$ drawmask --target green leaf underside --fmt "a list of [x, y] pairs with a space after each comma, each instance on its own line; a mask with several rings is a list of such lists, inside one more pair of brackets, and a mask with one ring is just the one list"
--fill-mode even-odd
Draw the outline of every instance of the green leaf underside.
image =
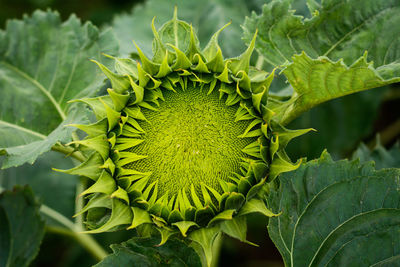
[[166, 2], [162, 0], [151, 0], [141, 5], [136, 5], [130, 13], [116, 16], [113, 22], [113, 27], [117, 36], [121, 41], [121, 53], [124, 57], [137, 50], [131, 45], [133, 40], [139, 45], [146, 55], [152, 56], [152, 48], [150, 45], [153, 39], [153, 35], [149, 26], [152, 19], [156, 16], [156, 25], [169, 20], [176, 4], [181, 18], [194, 26], [198, 30], [197, 34], [201, 43], [202, 47], [206, 44], [214, 32], [215, 32], [227, 23], [231, 21], [231, 25], [221, 33], [221, 40], [225, 40], [220, 44], [225, 57], [233, 57], [246, 48], [240, 40], [242, 31], [240, 27], [244, 17], [250, 14], [250, 10], [256, 9], [266, 2], [262, 0], [242, 1], [235, 1], [235, 4], [226, 0], [208, 1], [187, 0], [183, 1], [175, 0]]
[[125, 242], [111, 246], [113, 253], [96, 265], [96, 267], [121, 266], [136, 266], [140, 261], [140, 266], [147, 267], [179, 266], [196, 267], [202, 267], [201, 262], [199, 257], [194, 250], [183, 242], [178, 240], [170, 240], [162, 246], [156, 246], [160, 243], [160, 239], [155, 237], [149, 238], [139, 238], [135, 237]]
[[72, 129], [63, 125], [73, 123], [82, 123], [85, 116], [85, 109], [81, 108], [77, 111], [68, 107], [67, 102], [72, 99], [90, 96], [96, 93], [103, 81], [101, 74], [87, 58], [97, 58], [105, 63], [110, 59], [99, 58], [102, 51], [113, 55], [117, 50], [117, 43], [111, 31], [105, 31], [101, 33], [90, 23], [82, 24], [75, 16], [71, 16], [66, 22], [62, 23], [57, 12], [50, 12], [37, 11], [30, 17], [26, 16], [21, 20], [12, 20], [8, 22], [5, 31], [0, 31], [0, 90], [1, 94], [0, 125], [0, 149], [8, 155], [3, 164], [3, 168], [20, 165], [26, 162], [33, 163], [37, 156], [47, 151], [58, 141], [66, 142], [70, 141]]
[[288, 81], [293, 87], [295, 92], [289, 100], [283, 103], [279, 101], [271, 105], [271, 109], [278, 113], [277, 120], [284, 124], [286, 124], [304, 112], [326, 101], [365, 90], [379, 87], [400, 81], [400, 77], [395, 77], [388, 80], [382, 79], [378, 72], [372, 68], [371, 63], [367, 63], [367, 54], [360, 58], [349, 67], [344, 65], [342, 61], [333, 62], [324, 56], [317, 59], [312, 59], [304, 53], [293, 57], [293, 62], [286, 65], [282, 72], [287, 77]]
[[[373, 88], [399, 81], [400, 67], [398, 49], [400, 42], [398, 31], [398, 19], [395, 15], [400, 9], [398, 1], [346, 1], [340, 0], [324, 1], [320, 4], [314, 1], [309, 1], [312, 18], [305, 19], [291, 11], [290, 0], [273, 1], [263, 7], [263, 11], [260, 16], [253, 13], [251, 17], [246, 19], [244, 27], [244, 39], [249, 43], [255, 30], [258, 29], [259, 37], [256, 42], [256, 50], [273, 66], [285, 66], [283, 74], [287, 77], [295, 92], [290, 100], [278, 110], [287, 110], [285, 114], [279, 113], [279, 119], [284, 125], [303, 112], [322, 102], [355, 92]], [[343, 70], [337, 69], [339, 65], [351, 67], [345, 76], [347, 80], [339, 84], [335, 83], [335, 75], [343, 74]], [[370, 65], [366, 71], [359, 63], [366, 61], [365, 51], [368, 51], [368, 60], [374, 63], [375, 69]], [[311, 97], [311, 88], [313, 93], [318, 92], [315, 96]], [[333, 63], [342, 59], [345, 63]], [[358, 75], [351, 78], [351, 73]], [[293, 57], [296, 53], [302, 55]]]
[[[342, 161], [334, 162], [325, 151], [320, 159], [308, 162], [295, 171], [280, 176], [281, 188], [272, 191], [269, 199], [270, 207], [274, 212], [283, 211], [281, 216], [271, 218], [268, 227], [270, 235], [283, 257], [286, 265], [293, 266], [340, 266], [347, 263], [350, 257], [353, 265], [372, 265], [387, 261], [398, 262], [400, 251], [400, 241], [398, 237], [400, 217], [399, 169], [389, 169], [376, 171], [371, 164], [360, 165], [358, 161]], [[364, 255], [361, 257], [352, 257], [355, 255]]]
[[10, 267], [15, 266], [28, 266], [38, 252], [40, 244], [44, 235], [44, 223], [39, 215], [39, 205], [33, 195], [32, 191], [27, 187], [17, 187], [12, 191], [5, 191], [0, 194], [0, 266]]
[[353, 158], [355, 159], [359, 158], [361, 162], [374, 161], [376, 169], [389, 168], [400, 168], [400, 146], [399, 141], [389, 149], [386, 149], [380, 144], [378, 136], [377, 141], [377, 145], [373, 149], [369, 149], [365, 144], [361, 143], [357, 149], [353, 154]]

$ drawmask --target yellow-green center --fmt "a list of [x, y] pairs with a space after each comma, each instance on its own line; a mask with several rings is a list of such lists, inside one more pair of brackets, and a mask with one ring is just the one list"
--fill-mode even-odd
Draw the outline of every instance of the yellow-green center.
[[226, 96], [219, 100], [219, 93], [216, 88], [209, 96], [205, 90], [190, 87], [183, 91], [179, 88], [177, 92], [167, 91], [163, 92], [165, 101], [160, 103], [158, 111], [144, 109], [143, 113], [148, 121], [140, 124], [145, 131], [144, 142], [134, 148], [130, 151], [148, 157], [135, 162], [127, 167], [144, 172], [152, 172], [149, 183], [158, 180], [159, 196], [167, 192], [170, 197], [176, 194], [180, 189], [189, 188], [192, 183], [198, 191], [201, 182], [221, 192], [218, 179], [228, 181], [233, 172], [239, 172], [241, 158], [246, 156], [241, 150], [253, 140], [249, 138], [239, 138], [250, 122], [235, 122], [235, 115], [238, 105], [229, 107], [225, 104]]

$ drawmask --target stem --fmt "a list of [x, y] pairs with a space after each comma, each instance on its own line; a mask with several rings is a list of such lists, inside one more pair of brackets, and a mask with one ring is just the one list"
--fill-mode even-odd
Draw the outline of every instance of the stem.
[[77, 232], [80, 231], [75, 224], [63, 215], [45, 205], [41, 205], [40, 212], [56, 221], [67, 228], [48, 226], [47, 229], [51, 232], [56, 233], [72, 237], [86, 249], [90, 253], [98, 260], [101, 260], [107, 256], [108, 254], [97, 242], [92, 236], [85, 234]]
[[63, 144], [57, 143], [52, 148], [53, 151], [61, 152], [62, 153], [72, 157], [76, 159], [81, 162], [82, 162], [86, 161], [86, 157], [80, 152], [79, 151], [75, 151], [72, 147], [61, 145]]
[[71, 231], [61, 227], [47, 226], [46, 225], [46, 229], [48, 232], [62, 235], [67, 236], [74, 239], [93, 256], [96, 260], [100, 261], [106, 257], [107, 256], [107, 252], [105, 252], [103, 248], [90, 236], [83, 234]]

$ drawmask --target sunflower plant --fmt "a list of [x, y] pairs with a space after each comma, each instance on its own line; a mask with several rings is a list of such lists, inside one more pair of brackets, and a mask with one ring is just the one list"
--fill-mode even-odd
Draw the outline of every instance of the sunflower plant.
[[[364, 7], [359, 7], [356, 1], [309, 1], [311, 17], [305, 19], [291, 11], [290, 1], [273, 0], [245, 19], [243, 26], [243, 39], [247, 45], [237, 56], [223, 50], [230, 44], [219, 45], [219, 36], [229, 29], [229, 23], [217, 29], [202, 47], [199, 39], [204, 39], [193, 25], [179, 18], [176, 5], [171, 19], [156, 28], [157, 18], [141, 22], [149, 25], [153, 41], [143, 44], [146, 38], [133, 41], [129, 55], [118, 49], [118, 17], [115, 21], [117, 37], [111, 28], [100, 31], [90, 23], [83, 24], [74, 16], [61, 23], [58, 13], [38, 11], [20, 20], [11, 20], [0, 34], [0, 89], [2, 94], [0, 153], [3, 157], [3, 168], [12, 168], [27, 162], [32, 164], [48, 150], [59, 152], [72, 159], [72, 169], [56, 162], [52, 165], [54, 176], [68, 174], [77, 177], [74, 214], [75, 222], [48, 205], [41, 205], [29, 187], [17, 187], [0, 195], [0, 230], [5, 246], [0, 248], [0, 266], [26, 266], [35, 257], [46, 226], [47, 231], [72, 236], [99, 260], [98, 266], [217, 266], [222, 237], [226, 235], [255, 246], [247, 237], [248, 216], [255, 213], [268, 218], [268, 232], [287, 266], [320, 265], [349, 262], [348, 253], [356, 248], [362, 253], [372, 244], [382, 242], [393, 247], [394, 254], [381, 251], [375, 255], [366, 255], [360, 263], [397, 262], [400, 195], [398, 191], [399, 169], [375, 170], [373, 164], [356, 161], [333, 161], [326, 151], [315, 161], [292, 160], [286, 151], [290, 141], [315, 129], [288, 129], [287, 125], [305, 112], [326, 101], [361, 91], [399, 82], [398, 38], [380, 45], [376, 39], [384, 28], [390, 31], [399, 16], [386, 20], [377, 11], [395, 12], [400, 6], [396, 1], [368, 1]], [[93, 238], [106, 232], [122, 234], [127, 241], [113, 246], [111, 255]], [[67, 200], [62, 189], [57, 201]], [[149, 1], [147, 10], [158, 3]], [[146, 5], [137, 17], [142, 19]], [[24, 240], [31, 240], [31, 245], [23, 245]], [[28, 220], [21, 220], [21, 214], [25, 214]], [[372, 14], [376, 22], [368, 22]], [[17, 110], [14, 103], [23, 103]], [[393, 164], [384, 167], [400, 167]]]

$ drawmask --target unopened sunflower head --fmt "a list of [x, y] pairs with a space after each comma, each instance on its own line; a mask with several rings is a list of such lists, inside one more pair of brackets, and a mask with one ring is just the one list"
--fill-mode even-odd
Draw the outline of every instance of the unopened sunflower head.
[[80, 148], [93, 151], [88, 160], [79, 166], [65, 172], [89, 177], [94, 183], [81, 194], [87, 196], [88, 202], [79, 214], [85, 213], [89, 234], [124, 228], [128, 229], [151, 225], [161, 233], [163, 243], [172, 235], [186, 237], [201, 244], [208, 259], [211, 255], [209, 249], [213, 239], [221, 231], [245, 241], [246, 223], [244, 215], [257, 212], [272, 216], [258, 193], [265, 183], [273, 180], [279, 173], [295, 169], [298, 165], [291, 164], [283, 150], [289, 140], [309, 130], [289, 131], [273, 121], [273, 112], [268, 109], [268, 90], [274, 75], [251, 67], [250, 59], [254, 46], [255, 37], [245, 52], [237, 58], [224, 59], [218, 41], [219, 30], [211, 39], [204, 49], [200, 49], [198, 40], [191, 26], [177, 19], [176, 12], [174, 18], [162, 26], [158, 32], [152, 24], [154, 36], [153, 47], [154, 55], [152, 59], [147, 58], [137, 46], [140, 63], [129, 59], [114, 58], [116, 74], [96, 61], [113, 86], [107, 96], [78, 100], [90, 105], [99, 121], [90, 125], [73, 125], [87, 133], [87, 138], [75, 142]]

